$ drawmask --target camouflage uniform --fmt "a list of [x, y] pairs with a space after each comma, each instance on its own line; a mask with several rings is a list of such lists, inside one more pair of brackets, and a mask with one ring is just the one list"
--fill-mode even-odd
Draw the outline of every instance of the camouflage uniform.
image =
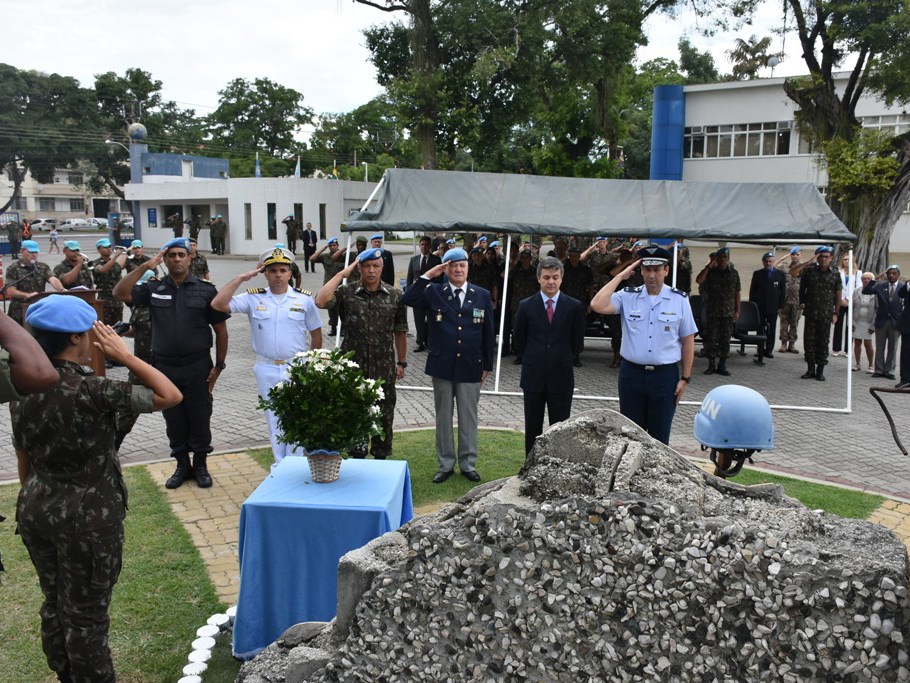
[[835, 306], [835, 296], [839, 300], [843, 284], [839, 274], [833, 267], [824, 272], [815, 264], [808, 266], [802, 271], [800, 279], [800, 299], [804, 307], [804, 345], [806, 362], [811, 365], [818, 364], [825, 365], [828, 358], [830, 331], [833, 315], [836, 311]]
[[[344, 266], [343, 261], [333, 261], [331, 252], [327, 250], [319, 256], [318, 262], [322, 264], [324, 268], [324, 277], [323, 284], [326, 284], [334, 275], [343, 270]], [[329, 309], [329, 320], [330, 328], [336, 329], [338, 321], [338, 312], [335, 308]], [[359, 276], [359, 271], [355, 273]], [[353, 280], [352, 276], [349, 281]]]
[[[514, 267], [510, 265], [508, 276], [507, 309], [502, 306], [504, 315], [507, 310], [504, 332], [505, 340], [510, 340], [516, 313], [521, 301], [539, 290], [539, 285], [536, 274], [536, 269], [532, 264], [526, 271], [522, 268], [519, 261]], [[507, 354], [511, 349], [511, 343], [504, 344]]]
[[467, 280], [472, 284], [486, 289], [493, 298], [493, 293], [498, 287], [498, 273], [496, 267], [492, 264], [484, 261], [478, 266], [472, 260], [469, 264]]
[[44, 601], [40, 610], [42, 645], [50, 668], [62, 675], [60, 679], [83, 683], [115, 681], [108, 640], [110, 598], [121, 568], [126, 491], [114, 449], [115, 417], [118, 412], [132, 411], [151, 412], [153, 393], [148, 388], [92, 376], [91, 369], [71, 363], [55, 361], [61, 380], [50, 392], [28, 395], [12, 413], [14, 446], [29, 455], [30, 469], [19, 495], [17, 507], [18, 530], [37, 572]]
[[[150, 312], [148, 307], [134, 303], [130, 306], [131, 310], [130, 322], [134, 343], [134, 355], [147, 363], [152, 364], [151, 349], [151, 340], [152, 334]], [[130, 433], [140, 414], [125, 412], [118, 413], [117, 422], [118, 451], [124, 437]], [[128, 260], [125, 267], [128, 273], [151, 259], [147, 256], [143, 256]], [[130, 371], [128, 380], [135, 385], [141, 384], [136, 376]]]
[[579, 263], [578, 267], [573, 267], [568, 260], [564, 265], [564, 274], [561, 286], [561, 291], [578, 300], [586, 307], [590, 300], [590, 291], [593, 281], [593, 274], [591, 268], [584, 263]]
[[206, 258], [204, 255], [197, 251], [196, 255], [190, 260], [190, 272], [201, 280], [206, 280], [209, 273], [209, 269]]
[[10, 253], [13, 260], [18, 259], [21, 248], [22, 234], [23, 227], [22, 224], [16, 221], [9, 221], [6, 225], [9, 247], [10, 245]]
[[[27, 268], [19, 261], [9, 266], [6, 273], [6, 282], [10, 284], [15, 283], [15, 288], [23, 292], [43, 292], [49, 279], [53, 275], [48, 265], [44, 263], [36, 261], [34, 270]], [[8, 316], [23, 326], [23, 302], [14, 298], [9, 304]]]
[[800, 275], [794, 277], [789, 274], [791, 262], [783, 262], [778, 267], [786, 276], [786, 297], [784, 305], [779, 312], [780, 322], [779, 338], [782, 343], [786, 342], [793, 343], [798, 340], [798, 326], [801, 310], [799, 298], [800, 282]]
[[201, 228], [201, 224], [200, 220], [198, 216], [193, 216], [192, 218], [184, 222], [189, 224], [189, 233], [190, 239], [198, 240], [198, 236]]
[[[92, 273], [88, 268], [88, 263], [85, 263], [82, 267], [78, 277], [68, 288], [72, 289], [79, 286], [82, 286], [88, 289], [94, 289], [94, 283]], [[73, 266], [70, 265], [68, 261], [64, 260], [53, 269], [53, 275], [62, 280], [63, 276], [73, 270]]]
[[122, 321], [123, 311], [123, 303], [114, 297], [113, 289], [120, 280], [122, 275], [122, 267], [115, 262], [107, 272], [100, 272], [99, 268], [111, 260], [100, 257], [91, 262], [94, 267], [93, 276], [98, 293], [98, 298], [103, 304], [103, 320], [106, 325], [113, 325]]
[[[340, 286], [325, 307], [331, 310], [336, 307], [345, 333], [341, 346], [342, 351], [354, 351], [353, 360], [358, 363], [366, 376], [370, 378], [383, 380], [384, 398], [380, 405], [383, 436], [373, 436], [371, 440], [371, 452], [375, 458], [386, 458], [392, 451], [393, 424], [396, 401], [395, 381], [396, 377], [396, 357], [394, 338], [395, 332], [407, 332], [408, 328], [405, 305], [401, 302], [401, 291], [381, 282], [378, 291], [369, 292], [358, 282]], [[363, 450], [350, 453], [355, 457], [365, 457], [367, 444], [363, 444]]]
[[615, 264], [617, 258], [615, 254], [606, 253], [601, 253], [595, 250], [590, 253], [584, 262], [590, 267], [593, 275], [593, 284], [595, 291], [599, 291], [610, 279], [609, 271]]
[[210, 235], [212, 243], [213, 253], [224, 255], [225, 251], [225, 238], [227, 227], [225, 222], [220, 218], [211, 224]]
[[729, 356], [730, 342], [735, 323], [735, 317], [737, 299], [740, 295], [741, 285], [738, 272], [729, 264], [726, 269], [714, 268], [709, 269], [704, 282], [707, 311], [707, 324], [702, 332], [706, 356], [710, 359], [717, 358], [724, 360]]

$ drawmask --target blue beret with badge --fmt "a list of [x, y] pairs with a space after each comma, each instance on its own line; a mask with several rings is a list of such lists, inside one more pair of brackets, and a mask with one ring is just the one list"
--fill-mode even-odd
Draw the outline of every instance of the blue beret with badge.
[[375, 233], [377, 234], [373, 234], [370, 238], [370, 240], [377, 240], [375, 239], [383, 240], [384, 238], [383, 234], [381, 233]]
[[26, 314], [26, 322], [34, 328], [53, 332], [74, 333], [81, 333], [87, 331], [98, 318], [96, 312], [93, 307], [79, 297], [55, 294], [43, 298], [28, 307]]
[[789, 251], [790, 255], [798, 254], [801, 253], [801, 247], [797, 246], [793, 246]]
[[605, 241], [608, 239], [604, 236], [597, 236], [595, 239], [596, 242]]
[[97, 240], [95, 244], [97, 248], [111, 247], [112, 245], [111, 241], [107, 238], [102, 238]]
[[497, 240], [495, 240], [489, 244], [490, 249], [491, 248], [495, 248], [500, 246], [500, 242]]
[[382, 259], [383, 251], [381, 248], [372, 248], [366, 250], [360, 254], [359, 258], [360, 262], [370, 261], [371, 260]]
[[190, 243], [187, 238], [179, 237], [181, 238], [176, 238], [169, 241], [164, 244], [161, 251], [166, 252], [172, 248], [180, 248], [189, 251], [190, 249]]
[[32, 253], [39, 253], [40, 249], [38, 243], [32, 240], [25, 240], [21, 242], [21, 248], [28, 251]]
[[820, 246], [815, 250], [815, 254], [818, 255], [824, 253], [833, 253], [833, 248], [829, 246]]
[[338, 244], [338, 238], [333, 237], [327, 241], [327, 244], [331, 245], [332, 244]]
[[450, 245], [454, 245], [456, 243], [455, 239], [454, 239], [451, 238], [446, 240], [446, 244]]
[[464, 249], [459, 248], [455, 248], [447, 251], [442, 258], [442, 263], [447, 263], [461, 261], [468, 261], [468, 256]]

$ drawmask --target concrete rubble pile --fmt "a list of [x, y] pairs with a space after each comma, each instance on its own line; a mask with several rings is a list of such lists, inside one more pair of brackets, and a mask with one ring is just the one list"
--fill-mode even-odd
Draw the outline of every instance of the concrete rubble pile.
[[339, 613], [331, 624], [300, 624], [242, 669], [239, 679], [248, 683], [399, 680], [410, 681], [508, 680], [513, 681], [908, 681], [908, 558], [903, 544], [884, 527], [809, 510], [773, 485], [747, 488], [708, 475], [613, 411], [597, 409], [550, 428], [539, 440], [519, 476], [480, 486], [458, 502], [346, 555], [339, 566]]

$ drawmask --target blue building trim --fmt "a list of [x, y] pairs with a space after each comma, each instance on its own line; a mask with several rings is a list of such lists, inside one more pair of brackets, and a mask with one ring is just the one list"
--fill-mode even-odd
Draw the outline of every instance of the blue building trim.
[[147, 153], [142, 154], [142, 167], [143, 175], [170, 176], [182, 177], [183, 161], [192, 161], [193, 170], [192, 178], [223, 179], [229, 177], [229, 161], [225, 159], [188, 155], [164, 153]]
[[683, 152], [685, 117], [685, 97], [682, 85], [655, 86], [653, 97], [651, 155], [650, 180], [683, 180]]

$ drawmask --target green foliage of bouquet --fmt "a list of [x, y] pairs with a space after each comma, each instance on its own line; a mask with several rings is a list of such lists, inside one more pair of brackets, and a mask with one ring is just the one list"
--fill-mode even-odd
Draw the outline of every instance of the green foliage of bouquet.
[[302, 447], [309, 451], [320, 449], [344, 452], [367, 441], [371, 436], [382, 434], [379, 404], [384, 395], [381, 380], [366, 378], [358, 364], [352, 360], [353, 353], [344, 353], [338, 349], [316, 349], [298, 354], [288, 363], [288, 378], [271, 389], [267, 400], [260, 397], [259, 408], [271, 410], [276, 414], [282, 432], [281, 441]]

